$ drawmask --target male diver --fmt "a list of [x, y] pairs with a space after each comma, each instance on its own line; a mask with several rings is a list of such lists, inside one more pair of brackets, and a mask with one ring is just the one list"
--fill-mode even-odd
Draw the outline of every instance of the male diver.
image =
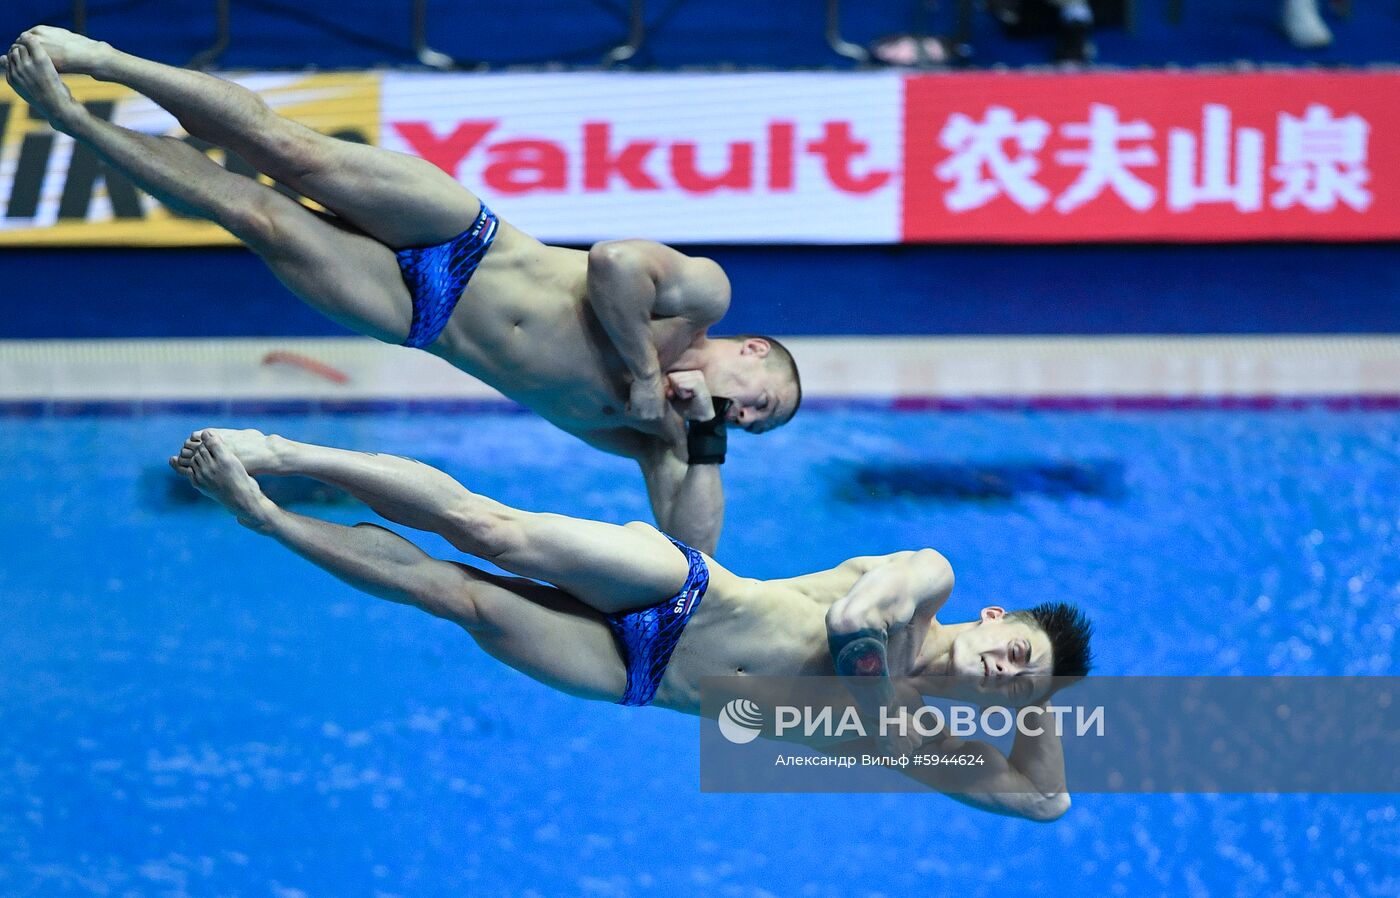
[[[910, 678], [948, 677], [974, 699], [989, 692], [1023, 704], [1045, 701], [1051, 677], [1082, 677], [1090, 668], [1090, 624], [1073, 606], [1053, 602], [1022, 613], [987, 606], [973, 622], [943, 623], [936, 616], [954, 586], [949, 561], [932, 549], [853, 558], [827, 571], [765, 582], [735, 575], [708, 556], [638, 521], [622, 526], [515, 509], [469, 491], [442, 471], [412, 460], [304, 444], [250, 430], [207, 430], [193, 434], [169, 461], [172, 468], [258, 533], [270, 537], [359, 590], [429, 612], [461, 626], [493, 657], [549, 686], [578, 697], [699, 713], [701, 677], [841, 675], [880, 691], [909, 690]], [[982, 758], [974, 768], [909, 767], [908, 773], [974, 806], [1038, 820], [1055, 819], [1069, 808], [1060, 742], [1047, 726], [1038, 734], [1018, 733], [1009, 757], [983, 742], [962, 742], [957, 751]], [[268, 498], [252, 475], [303, 475], [345, 490], [391, 522], [442, 535], [456, 548], [519, 576], [510, 578], [432, 557], [398, 534], [369, 523], [349, 527], [285, 511]], [[918, 695], [891, 696], [906, 707], [922, 700]], [[902, 753], [919, 745], [894, 745]]]
[[[642, 470], [657, 522], [665, 530], [709, 552], [717, 545], [724, 511], [720, 467], [725, 455], [725, 424], [760, 433], [790, 421], [802, 396], [792, 356], [774, 339], [757, 336], [710, 338], [706, 332], [730, 306], [730, 284], [718, 264], [645, 240], [605, 241], [585, 251], [543, 245], [498, 217], [455, 179], [424, 159], [328, 137], [277, 115], [254, 93], [230, 81], [145, 60], [60, 28], [39, 26], [23, 33], [2, 60], [9, 84], [56, 129], [87, 145], [118, 171], [175, 210], [214, 221], [252, 248], [289, 289], [317, 311], [350, 329], [385, 342], [426, 349], [597, 448], [637, 460]], [[182, 139], [138, 133], [92, 116], [61, 82], [58, 72], [88, 75], [135, 89], [174, 115], [190, 136], [236, 153], [261, 172], [330, 210], [323, 215], [252, 179], [227, 171]]]

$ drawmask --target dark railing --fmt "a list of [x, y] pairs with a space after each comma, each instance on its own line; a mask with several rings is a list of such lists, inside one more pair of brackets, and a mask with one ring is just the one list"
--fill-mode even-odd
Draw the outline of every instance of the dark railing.
[[[203, 68], [214, 64], [230, 44], [230, 0], [213, 0], [216, 28], [214, 40], [211, 45], [195, 55], [187, 64], [189, 68]], [[87, 3], [83, 0], [73, 0], [71, 15], [75, 31], [86, 34], [87, 20]]]
[[[467, 64], [432, 47], [428, 39], [427, 0], [410, 0], [408, 11], [410, 19], [410, 50], [413, 58], [421, 65], [436, 69], [460, 68]], [[599, 62], [605, 67], [632, 60], [639, 53], [647, 36], [644, 0], [626, 0], [626, 35], [606, 52]], [[863, 64], [871, 61], [871, 53], [866, 47], [845, 38], [842, 31], [842, 0], [826, 0], [825, 21], [825, 42], [837, 56]], [[212, 0], [214, 31], [212, 43], [192, 57], [187, 64], [194, 69], [214, 66], [230, 45], [231, 0]], [[953, 0], [956, 8], [956, 23], [953, 34], [947, 36], [954, 46], [965, 45], [970, 39], [979, 0]], [[71, 12], [74, 29], [81, 33], [85, 32], [88, 19], [87, 0], [73, 0]], [[1186, 0], [1165, 0], [1165, 20], [1180, 24], [1185, 12]], [[1124, 0], [1124, 24], [1130, 32], [1136, 31], [1139, 20], [1136, 0]], [[1335, 13], [1343, 17], [1351, 15], [1351, 0], [1329, 0]], [[925, 43], [918, 39], [919, 64], [929, 64], [936, 61], [925, 58]], [[910, 0], [911, 4], [918, 5], [928, 0]]]

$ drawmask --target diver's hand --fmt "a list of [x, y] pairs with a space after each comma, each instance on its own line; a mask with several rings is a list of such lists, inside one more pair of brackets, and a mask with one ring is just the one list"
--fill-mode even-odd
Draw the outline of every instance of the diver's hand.
[[679, 371], [670, 373], [667, 377], [667, 391], [673, 405], [683, 418], [692, 421], [706, 421], [714, 418], [715, 410], [711, 395], [703, 374], [699, 371]]
[[639, 422], [652, 423], [661, 422], [668, 410], [666, 389], [660, 375], [654, 377], [634, 379], [631, 384], [627, 409], [630, 416]]
[[627, 410], [634, 428], [659, 438], [661, 442], [678, 453], [685, 444], [686, 434], [685, 423], [679, 412], [669, 400], [669, 384], [660, 377], [636, 379], [631, 384]]

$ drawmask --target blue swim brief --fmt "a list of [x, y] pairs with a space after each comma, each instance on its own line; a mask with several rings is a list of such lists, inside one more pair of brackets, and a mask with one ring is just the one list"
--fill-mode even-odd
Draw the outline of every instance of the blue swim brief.
[[618, 703], [630, 706], [645, 706], [653, 700], [675, 648], [687, 623], [701, 603], [709, 583], [708, 567], [701, 553], [672, 538], [672, 543], [687, 557], [690, 566], [687, 579], [677, 596], [654, 606], [606, 615], [606, 619], [621, 646], [627, 673], [626, 691]]
[[418, 348], [426, 347], [436, 340], [446, 325], [470, 279], [490, 247], [498, 230], [499, 219], [483, 203], [477, 217], [468, 229], [449, 241], [429, 247], [403, 249], [395, 252], [404, 282], [408, 286], [413, 303], [412, 326], [403, 345]]

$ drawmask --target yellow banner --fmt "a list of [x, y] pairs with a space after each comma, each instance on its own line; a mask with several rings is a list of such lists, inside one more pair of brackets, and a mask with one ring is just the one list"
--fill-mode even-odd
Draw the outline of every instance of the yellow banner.
[[[179, 246], [234, 244], [236, 239], [211, 222], [179, 216], [106, 165], [89, 149], [52, 130], [44, 120], [33, 117], [26, 104], [0, 80], [0, 246], [90, 245]], [[260, 94], [275, 111], [328, 135], [373, 145], [378, 142], [380, 115], [380, 78], [372, 73], [343, 74], [254, 74], [232, 79]], [[173, 116], [149, 100], [121, 86], [75, 76], [64, 79], [77, 99], [94, 115], [133, 130], [185, 139], [204, 150], [214, 162], [233, 172], [272, 184], [240, 157], [188, 136]]]

